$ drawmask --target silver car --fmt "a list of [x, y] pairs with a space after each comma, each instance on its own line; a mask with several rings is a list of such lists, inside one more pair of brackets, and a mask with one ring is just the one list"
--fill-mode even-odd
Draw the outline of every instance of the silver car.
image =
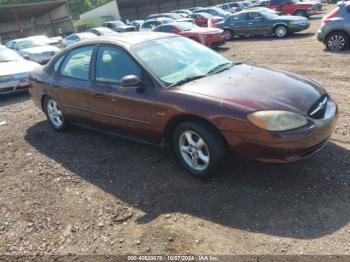
[[28, 77], [28, 73], [37, 68], [41, 66], [34, 62], [25, 59], [19, 55], [14, 51], [4, 47], [0, 45], [0, 95], [19, 92], [27, 89], [29, 85]]
[[44, 64], [48, 62], [54, 55], [60, 51], [60, 49], [54, 46], [49, 45], [43, 42], [36, 38], [32, 38], [28, 37], [30, 38], [24, 38], [12, 40], [6, 43], [6, 47], [15, 50], [18, 54], [27, 59], [35, 62], [40, 64]]
[[339, 2], [337, 7], [333, 11], [323, 18], [321, 26], [317, 33], [317, 37], [319, 41], [324, 43], [328, 50], [335, 51], [341, 51], [349, 47], [350, 43], [350, 1], [345, 2]]
[[89, 32], [81, 32], [83, 33], [78, 33], [72, 34], [68, 36], [64, 39], [63, 39], [62, 43], [62, 47], [64, 48], [78, 42], [85, 40], [91, 39], [97, 37], [97, 35], [93, 33]]

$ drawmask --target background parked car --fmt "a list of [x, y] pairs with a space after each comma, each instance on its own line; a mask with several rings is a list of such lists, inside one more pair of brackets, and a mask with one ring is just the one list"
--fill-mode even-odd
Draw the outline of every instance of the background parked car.
[[317, 9], [318, 9], [316, 4], [311, 2], [301, 2], [298, 0], [270, 0], [268, 8], [287, 14], [301, 16], [305, 17], [309, 17], [312, 15], [316, 14]]
[[29, 85], [28, 77], [28, 73], [34, 69], [35, 69], [41, 66], [37, 63], [26, 60], [14, 51], [3, 46], [0, 46], [0, 95], [19, 92], [23, 91], [27, 89]]
[[121, 33], [124, 32], [136, 31], [136, 27], [131, 25], [126, 25], [124, 22], [120, 21], [108, 21], [103, 23], [103, 26], [109, 28], [114, 31], [117, 32]]
[[234, 13], [238, 11], [241, 11], [233, 4], [235, 3], [228, 3], [224, 4], [220, 4], [216, 6], [222, 9], [227, 12]]
[[169, 18], [175, 20], [173, 21], [182, 22], [194, 22], [194, 20], [193, 19], [188, 17], [184, 17], [176, 13], [161, 13], [159, 14], [152, 14], [148, 16], [147, 15], [146, 21], [151, 19], [162, 18]]
[[[210, 19], [211, 15], [207, 13], [203, 12], [201, 13], [193, 13], [190, 17], [195, 20], [194, 21], [195, 24], [201, 27], [208, 27], [208, 20]], [[225, 19], [219, 16], [212, 16], [213, 21], [216, 23], [220, 22], [224, 20]]]
[[340, 2], [336, 8], [333, 11], [323, 18], [321, 26], [317, 33], [317, 37], [319, 41], [324, 43], [328, 50], [335, 51], [342, 51], [350, 46], [350, 1], [346, 2]]
[[44, 35], [34, 35], [36, 36], [32, 36], [28, 38], [35, 38], [48, 45], [51, 45], [59, 48], [61, 46], [62, 38], [63, 37], [56, 37], [50, 38]]
[[140, 31], [152, 31], [152, 30], [160, 25], [165, 24], [174, 23], [175, 21], [175, 20], [168, 18], [161, 17], [159, 18], [153, 19], [145, 21], [140, 28]]
[[62, 42], [62, 47], [64, 48], [73, 44], [79, 42], [83, 40], [91, 39], [97, 37], [97, 35], [90, 32], [81, 32], [83, 33], [78, 33], [72, 34], [65, 38]]
[[232, 14], [230, 12], [225, 11], [220, 8], [216, 7], [208, 7], [204, 8], [201, 8], [194, 11], [194, 13], [207, 13], [213, 16], [218, 16], [224, 18]]
[[94, 34], [98, 36], [111, 34], [112, 33], [116, 33], [116, 32], [106, 27], [98, 27], [94, 28], [91, 28], [86, 31], [87, 32], [93, 33]]
[[226, 40], [230, 40], [235, 36], [270, 35], [274, 35], [280, 38], [286, 37], [288, 33], [297, 32], [307, 29], [311, 25], [308, 19], [303, 17], [286, 15], [282, 16], [278, 15], [277, 13], [266, 8], [260, 8], [255, 10], [247, 10], [239, 12], [230, 16], [223, 22], [217, 24], [217, 27], [225, 30]]
[[128, 24], [135, 27], [138, 32], [140, 30], [140, 28], [145, 21], [143, 20], [136, 20], [132, 21]]
[[191, 15], [193, 12], [191, 10], [187, 9], [181, 9], [179, 10], [175, 10], [171, 11], [171, 13], [186, 14], [187, 14], [187, 16]]
[[36, 38], [32, 38], [28, 37], [30, 38], [25, 38], [12, 40], [6, 43], [6, 47], [15, 50], [18, 54], [27, 59], [38, 63], [43, 64], [47, 63], [54, 55], [60, 51], [60, 49], [54, 46], [49, 45], [42, 42], [38, 39]]
[[162, 25], [154, 29], [155, 32], [174, 33], [191, 39], [197, 42], [201, 43], [210, 47], [219, 46], [225, 44], [225, 36], [223, 30], [215, 28], [205, 28], [199, 27], [192, 23], [175, 23], [169, 24]]

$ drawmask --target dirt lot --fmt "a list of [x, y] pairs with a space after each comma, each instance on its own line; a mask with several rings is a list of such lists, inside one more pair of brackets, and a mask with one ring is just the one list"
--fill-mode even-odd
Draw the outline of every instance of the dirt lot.
[[44, 116], [26, 94], [2, 98], [0, 104], [0, 254], [236, 254], [350, 254], [350, 58], [350, 52], [330, 53], [314, 37], [322, 15], [312, 18], [312, 27], [307, 31], [283, 40], [277, 40], [272, 37], [236, 40], [227, 44], [227, 48], [220, 50], [224, 55], [235, 60], [286, 70], [308, 76], [318, 81], [327, 88], [340, 107], [339, 123], [330, 144], [314, 158], [304, 162], [288, 165], [268, 165], [233, 157], [226, 171], [213, 181], [205, 182], [192, 178], [177, 165], [171, 153], [163, 153], [157, 148], [127, 141], [78, 128], [62, 134], [54, 132], [47, 123]]

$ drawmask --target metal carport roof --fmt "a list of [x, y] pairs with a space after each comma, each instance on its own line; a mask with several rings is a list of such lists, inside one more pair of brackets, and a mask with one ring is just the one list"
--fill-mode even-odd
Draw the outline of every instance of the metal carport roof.
[[9, 22], [16, 20], [25, 20], [29, 19], [33, 17], [38, 17], [47, 13], [56, 8], [66, 4], [66, 0], [59, 0], [57, 1], [53, 1], [33, 3], [22, 4], [6, 5], [0, 5], [0, 23]]

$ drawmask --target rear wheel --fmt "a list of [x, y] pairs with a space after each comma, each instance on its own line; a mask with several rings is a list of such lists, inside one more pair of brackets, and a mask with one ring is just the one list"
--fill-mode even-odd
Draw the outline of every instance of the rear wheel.
[[224, 32], [225, 36], [225, 40], [228, 41], [232, 40], [233, 38], [233, 34], [232, 30], [228, 29], [225, 29]]
[[200, 122], [182, 122], [176, 129], [173, 136], [173, 146], [177, 159], [184, 167], [187, 170], [195, 177], [202, 178], [214, 177], [221, 165], [222, 161], [225, 156], [225, 144], [222, 137], [220, 135], [214, 128]]
[[274, 32], [275, 36], [279, 38], [283, 38], [287, 36], [288, 31], [287, 27], [282, 25], [278, 25], [277, 27], [276, 25]]
[[328, 50], [333, 51], [341, 51], [348, 47], [349, 45], [349, 37], [345, 34], [341, 32], [333, 32], [335, 33], [331, 33], [327, 38], [325, 43]]
[[46, 96], [44, 100], [44, 110], [47, 116], [47, 118], [50, 124], [55, 130], [59, 131], [64, 130], [67, 126], [67, 121], [64, 115], [59, 107], [57, 102], [51, 97], [50, 96]]

